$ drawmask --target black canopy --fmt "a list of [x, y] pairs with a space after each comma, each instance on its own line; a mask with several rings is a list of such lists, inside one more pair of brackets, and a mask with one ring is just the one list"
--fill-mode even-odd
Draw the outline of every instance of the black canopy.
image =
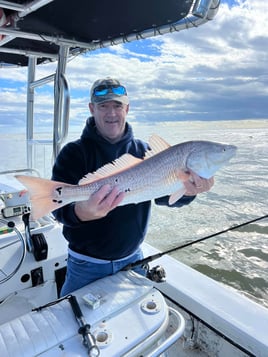
[[[38, 63], [53, 59], [59, 51], [59, 46], [63, 44], [68, 45], [71, 55], [87, 50], [91, 50], [112, 44], [160, 34], [162, 30], [168, 26], [170, 31], [177, 30], [175, 26], [183, 19], [187, 19], [192, 9], [194, 0], [74, 0], [35, 0], [28, 7], [30, 1], [18, 0], [11, 1], [0, 1], [0, 8], [5, 12], [6, 22], [0, 29], [3, 37], [0, 43], [0, 64], [6, 64], [27, 65], [28, 61], [27, 56], [35, 54], [38, 59]], [[214, 1], [205, 0], [208, 4]]]

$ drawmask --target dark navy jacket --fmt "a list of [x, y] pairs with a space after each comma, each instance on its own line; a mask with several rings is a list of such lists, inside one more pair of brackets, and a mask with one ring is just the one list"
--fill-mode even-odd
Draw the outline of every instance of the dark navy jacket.
[[[131, 254], [137, 249], [144, 239], [147, 229], [150, 213], [151, 201], [135, 204], [120, 206], [109, 212], [106, 217], [93, 221], [81, 222], [75, 214], [74, 209], [74, 202], [53, 212], [57, 220], [63, 223], [63, 234], [69, 243], [69, 247], [74, 251], [82, 254], [101, 259], [112, 260], [119, 259]], [[127, 122], [126, 127], [126, 131], [123, 137], [118, 143], [114, 144], [110, 143], [97, 133], [95, 125], [94, 118], [89, 118], [79, 140], [69, 143], [63, 147], [57, 158], [53, 168], [52, 177], [53, 180], [73, 184], [77, 184], [80, 179], [89, 172], [93, 172], [102, 166], [113, 161], [125, 153], [129, 153], [137, 157], [142, 158], [149, 145], [134, 138], [131, 126]], [[195, 198], [184, 196], [174, 205], [178, 207], [189, 203]], [[162, 198], [155, 201], [159, 204], [167, 204], [167, 198]]]

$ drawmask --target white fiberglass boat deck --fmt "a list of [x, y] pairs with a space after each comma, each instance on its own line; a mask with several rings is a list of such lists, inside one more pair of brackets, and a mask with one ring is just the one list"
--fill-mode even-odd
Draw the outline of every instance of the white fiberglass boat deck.
[[[85, 321], [90, 324], [90, 332], [96, 341], [91, 348], [98, 347], [101, 356], [136, 356], [153, 347], [152, 355], [156, 355], [162, 348], [166, 349], [181, 336], [184, 330], [184, 318], [177, 312], [171, 310], [177, 321], [177, 327], [170, 340], [164, 340], [163, 336], [169, 322], [169, 314], [170, 310], [160, 292], [154, 288], [152, 283], [147, 279], [137, 276], [132, 272], [121, 272], [116, 275], [99, 280], [94, 283], [75, 292], [77, 299], [82, 311]], [[78, 326], [68, 298], [53, 305], [20, 316], [0, 326], [0, 344], [1, 356], [10, 356], [15, 357], [40, 355], [45, 356], [86, 356], [88, 348], [84, 346], [78, 333]], [[92, 303], [93, 296], [96, 301]]]

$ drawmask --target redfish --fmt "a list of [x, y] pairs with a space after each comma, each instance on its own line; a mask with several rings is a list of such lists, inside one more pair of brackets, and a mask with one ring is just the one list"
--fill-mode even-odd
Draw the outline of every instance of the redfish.
[[30, 195], [31, 207], [31, 218], [35, 220], [55, 210], [72, 202], [87, 200], [93, 194], [99, 190], [102, 185], [109, 184], [111, 188], [117, 186], [120, 192], [124, 192], [124, 198], [120, 205], [135, 204], [168, 195], [170, 205], [177, 201], [186, 191], [184, 184], [185, 181], [189, 180], [189, 172], [192, 171], [201, 177], [207, 179], [214, 176], [215, 172], [228, 162], [236, 153], [236, 146], [207, 141], [190, 141], [171, 146], [161, 138], [155, 135], [150, 138], [149, 142], [150, 150], [147, 151], [143, 159], [137, 158], [129, 154], [125, 154], [113, 162], [103, 166], [94, 173], [90, 173], [80, 180], [78, 185], [73, 185], [41, 178], [21, 175], [15, 176], [27, 189]]

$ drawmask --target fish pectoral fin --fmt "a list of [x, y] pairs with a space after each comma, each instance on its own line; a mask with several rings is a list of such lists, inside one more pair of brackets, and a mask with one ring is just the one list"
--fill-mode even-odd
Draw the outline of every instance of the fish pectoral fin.
[[168, 203], [170, 204], [168, 205], [171, 205], [178, 201], [184, 194], [186, 192], [186, 188], [184, 186], [178, 190], [177, 191], [170, 195]]
[[168, 143], [158, 135], [154, 134], [149, 138], [149, 142], [150, 150], [147, 150], [145, 154], [145, 159], [146, 159], [155, 155], [169, 148], [171, 145]]
[[187, 181], [191, 178], [191, 174], [186, 172], [182, 170], [178, 170], [177, 175], [178, 179], [183, 182]]
[[103, 178], [119, 173], [128, 169], [133, 166], [137, 165], [143, 161], [143, 159], [137, 158], [130, 154], [125, 154], [120, 157], [111, 163], [109, 163], [103, 166], [93, 173], [89, 173], [83, 178], [79, 181], [79, 185], [83, 185], [88, 184]]

